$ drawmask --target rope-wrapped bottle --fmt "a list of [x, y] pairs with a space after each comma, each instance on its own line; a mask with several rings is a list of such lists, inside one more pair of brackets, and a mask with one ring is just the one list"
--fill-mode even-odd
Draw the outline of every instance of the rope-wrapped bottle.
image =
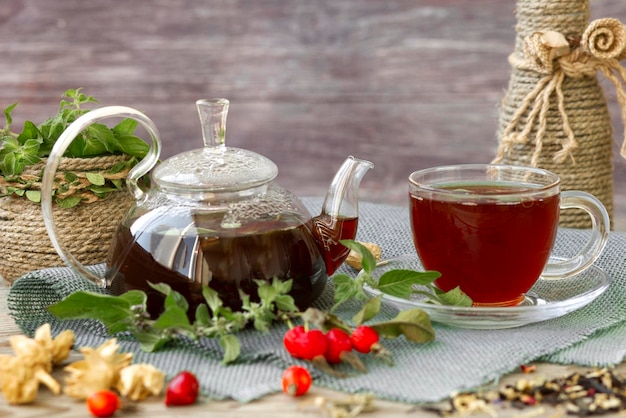
[[[517, 0], [517, 18], [515, 50], [509, 59], [512, 66], [512, 72], [507, 92], [502, 103], [498, 128], [499, 145], [494, 162], [499, 163], [541, 167], [557, 173], [561, 177], [563, 189], [587, 190], [603, 202], [612, 218], [613, 212], [613, 142], [611, 121], [607, 103], [597, 77], [598, 71], [615, 85], [624, 118], [626, 95], [624, 88], [626, 73], [619, 62], [626, 54], [626, 31], [620, 21], [610, 18], [600, 19], [589, 23], [589, 0]], [[588, 217], [583, 211], [566, 210], [561, 213], [561, 226], [579, 228], [589, 227]], [[626, 155], [626, 150], [622, 146], [622, 155]]]

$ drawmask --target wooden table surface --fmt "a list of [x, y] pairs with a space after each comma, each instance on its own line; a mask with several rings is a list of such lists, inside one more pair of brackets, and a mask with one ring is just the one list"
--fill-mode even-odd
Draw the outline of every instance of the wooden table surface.
[[[342, 400], [351, 395], [319, 387], [313, 386], [307, 395], [299, 398], [293, 398], [281, 393], [267, 396], [257, 401], [246, 403], [239, 403], [235, 401], [217, 401], [201, 397], [195, 405], [183, 407], [165, 407], [163, 397], [153, 398], [130, 406], [128, 410], [117, 411], [115, 417], [171, 417], [184, 416], [189, 418], [210, 416], [215, 417], [306, 417], [327, 416], [311, 405], [317, 397], [323, 397], [328, 400]], [[35, 402], [28, 405], [13, 406], [8, 404], [4, 398], [0, 396], [0, 417], [83, 417], [90, 416], [86, 409], [84, 402], [75, 400], [65, 395], [56, 396], [42, 386]], [[411, 405], [375, 399], [374, 404], [375, 410], [362, 415], [373, 418], [382, 417], [438, 417], [436, 413]], [[6, 285], [0, 283], [0, 354], [12, 354], [9, 342], [10, 336], [20, 334], [20, 330], [8, 313], [6, 301], [9, 289]], [[575, 371], [585, 371], [589, 368], [548, 364], [537, 364], [537, 371], [531, 375], [519, 372], [503, 377], [499, 383], [500, 386], [513, 383], [523, 378], [530, 379], [536, 376], [544, 376], [549, 379], [566, 376]], [[496, 409], [499, 417], [541, 416], [552, 417], [564, 415], [564, 411], [543, 405], [522, 409], [502, 408]], [[62, 383], [62, 371], [60, 367], [52, 374]], [[626, 372], [626, 364], [622, 364], [614, 370], [620, 374]], [[73, 352], [68, 361], [74, 361], [80, 358], [79, 353]], [[624, 416], [623, 412], [617, 414], [607, 416]]]

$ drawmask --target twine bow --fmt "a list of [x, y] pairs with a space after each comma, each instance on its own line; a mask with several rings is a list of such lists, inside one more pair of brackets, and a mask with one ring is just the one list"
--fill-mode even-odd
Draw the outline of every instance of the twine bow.
[[[537, 166], [542, 148], [542, 141], [546, 131], [548, 112], [552, 95], [556, 96], [558, 111], [563, 123], [563, 130], [566, 136], [561, 150], [554, 155], [554, 162], [561, 163], [569, 157], [573, 160], [572, 152], [578, 145], [564, 106], [564, 97], [562, 87], [565, 77], [577, 78], [592, 77], [599, 70], [615, 87], [624, 125], [624, 139], [619, 153], [626, 159], [626, 71], [619, 62], [626, 57], [626, 28], [619, 20], [612, 18], [603, 18], [591, 22], [584, 32], [579, 43], [567, 40], [561, 33], [553, 31], [537, 32], [525, 38], [523, 59], [513, 53], [508, 60], [514, 68], [533, 71], [544, 75], [533, 89], [528, 93], [504, 130], [500, 146], [494, 163], [502, 162], [506, 153], [516, 144], [524, 144], [529, 142], [529, 134], [538, 121], [535, 137], [535, 150], [531, 158], [531, 166]], [[525, 121], [522, 115], [529, 111]]]

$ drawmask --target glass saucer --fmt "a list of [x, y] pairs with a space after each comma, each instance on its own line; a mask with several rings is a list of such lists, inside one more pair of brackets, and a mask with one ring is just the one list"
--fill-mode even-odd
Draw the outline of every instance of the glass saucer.
[[[583, 272], [566, 279], [539, 279], [526, 295], [525, 299], [521, 304], [510, 307], [463, 307], [433, 304], [426, 302], [426, 297], [419, 295], [413, 295], [408, 299], [404, 299], [382, 293], [368, 286], [363, 289], [371, 296], [382, 295], [382, 301], [402, 310], [420, 308], [429, 314], [431, 321], [461, 328], [476, 329], [500, 329], [517, 327], [556, 318], [576, 310], [592, 302], [606, 290], [610, 283], [610, 278], [604, 271], [594, 265]], [[394, 269], [424, 270], [417, 256], [408, 255], [379, 262], [377, 267], [371, 274], [375, 281], [386, 271]], [[559, 257], [552, 257], [551, 261], [559, 261]]]

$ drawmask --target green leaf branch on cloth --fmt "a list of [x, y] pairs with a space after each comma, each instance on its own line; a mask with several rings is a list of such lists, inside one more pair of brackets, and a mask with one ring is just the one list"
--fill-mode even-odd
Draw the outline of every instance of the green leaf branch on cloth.
[[[147, 296], [143, 291], [132, 290], [118, 296], [86, 291], [73, 292], [60, 301], [49, 306], [48, 310], [59, 319], [95, 319], [103, 323], [110, 335], [126, 331], [132, 333], [145, 351], [154, 352], [164, 347], [168, 342], [183, 337], [193, 340], [201, 338], [216, 338], [223, 351], [223, 363], [235, 362], [241, 354], [241, 347], [236, 334], [251, 324], [256, 331], [268, 332], [274, 322], [283, 319], [289, 321], [294, 318], [299, 318], [325, 331], [335, 328], [350, 330], [352, 325], [332, 314], [312, 307], [300, 313], [288, 293], [291, 289], [292, 282], [275, 279], [271, 282], [257, 281], [260, 303], [251, 302], [249, 296], [242, 295], [243, 306], [240, 312], [224, 306], [217, 292], [208, 286], [203, 286], [203, 295], [206, 303], [196, 307], [194, 323], [190, 321], [188, 314], [189, 304], [183, 296], [164, 283], [150, 283], [150, 286], [165, 296], [163, 312], [154, 320], [147, 314]], [[411, 342], [422, 343], [434, 340], [435, 334], [427, 314], [418, 309], [399, 313], [397, 317], [370, 325], [386, 338], [396, 338], [403, 335]], [[360, 318], [359, 324], [376, 316], [381, 305], [366, 303], [362, 309], [354, 318]]]
[[[263, 281], [256, 281], [260, 302], [251, 302], [249, 295], [242, 295], [242, 311], [236, 311], [224, 306], [217, 292], [208, 286], [203, 287], [202, 292], [205, 303], [199, 305], [194, 313], [194, 323], [189, 320], [189, 304], [183, 296], [164, 283], [150, 283], [151, 287], [165, 296], [163, 312], [156, 318], [150, 318], [147, 308], [147, 295], [143, 292], [135, 290], [115, 296], [91, 292], [75, 292], [49, 307], [49, 311], [60, 319], [95, 319], [101, 321], [111, 334], [128, 331], [132, 333], [145, 351], [152, 352], [160, 349], [173, 339], [183, 337], [195, 340], [204, 337], [217, 339], [223, 351], [223, 363], [235, 362], [241, 354], [241, 347], [237, 336], [238, 332], [251, 325], [258, 331], [268, 332], [273, 322], [282, 319], [289, 321], [296, 317], [325, 331], [336, 328], [348, 331], [353, 327], [374, 319], [379, 313], [381, 306], [380, 298], [365, 299], [360, 310], [353, 316], [352, 325], [331, 313], [312, 307], [300, 314], [290, 294], [292, 280], [283, 281], [275, 279], [270, 283]], [[395, 338], [402, 336], [413, 343], [424, 343], [435, 339], [435, 332], [427, 314], [420, 308], [400, 312], [396, 317], [368, 324], [385, 338]], [[405, 270], [396, 271], [392, 270], [381, 277], [377, 286], [389, 293], [408, 295], [413, 284], [429, 285], [439, 274], [434, 272], [416, 272]], [[354, 292], [362, 293], [362, 283], [372, 284], [371, 273], [376, 267], [374, 258], [367, 248], [354, 241], [341, 241], [346, 246], [358, 252], [362, 257], [363, 272], [359, 276], [362, 282], [354, 281], [357, 285], [345, 283], [351, 296]], [[346, 290], [337, 285], [335, 292], [336, 307], [344, 301]], [[458, 297], [448, 299], [456, 303]], [[431, 297], [441, 299], [436, 293]]]
[[207, 286], [203, 286], [203, 293], [206, 303], [198, 306], [195, 312], [196, 320], [192, 323], [188, 316], [188, 302], [180, 293], [173, 290], [166, 283], [151, 283], [150, 286], [165, 296], [163, 312], [153, 320], [147, 313], [147, 296], [143, 291], [134, 290], [115, 296], [86, 291], [81, 291], [70, 294], [62, 300], [48, 307], [49, 311], [59, 319], [96, 319], [103, 323], [109, 333], [113, 334], [126, 331], [134, 334], [144, 350], [150, 352], [156, 351], [172, 340], [183, 337], [195, 340], [201, 337], [217, 338], [223, 350], [223, 363], [229, 363], [237, 360], [242, 351], [236, 334], [251, 324], [256, 330], [267, 332], [271, 323], [278, 319], [278, 303], [284, 311], [298, 311], [292, 298], [286, 294], [291, 290], [291, 281], [282, 281], [275, 279], [270, 283], [263, 281], [257, 281], [260, 302], [251, 302], [248, 296], [242, 296], [243, 306], [241, 311], [234, 311], [223, 305], [216, 291]]

